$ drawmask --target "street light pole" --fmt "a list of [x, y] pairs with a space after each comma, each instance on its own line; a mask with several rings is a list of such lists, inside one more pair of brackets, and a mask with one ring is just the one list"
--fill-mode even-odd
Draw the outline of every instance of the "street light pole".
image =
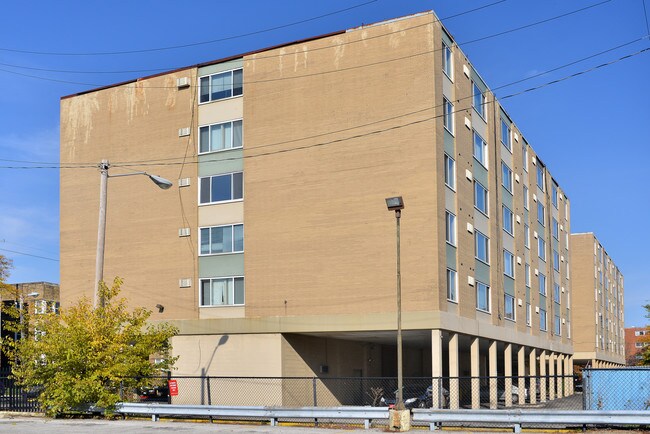
[[401, 272], [400, 231], [401, 210], [405, 207], [401, 196], [386, 199], [386, 203], [389, 211], [395, 211], [396, 223], [396, 274], [397, 280], [396, 284], [397, 290], [397, 369], [398, 389], [395, 409], [400, 410], [405, 410], [403, 400], [403, 376], [402, 341], [401, 314]]
[[148, 176], [156, 185], [162, 189], [168, 189], [173, 185], [172, 182], [164, 178], [149, 174], [145, 172], [137, 172], [113, 175], [109, 175], [110, 163], [105, 159], [99, 164], [100, 174], [100, 194], [99, 215], [97, 244], [95, 278], [94, 293], [93, 299], [95, 308], [104, 306], [104, 297], [100, 294], [99, 287], [99, 282], [103, 280], [104, 258], [105, 247], [106, 229], [107, 193], [108, 178], [142, 175]]

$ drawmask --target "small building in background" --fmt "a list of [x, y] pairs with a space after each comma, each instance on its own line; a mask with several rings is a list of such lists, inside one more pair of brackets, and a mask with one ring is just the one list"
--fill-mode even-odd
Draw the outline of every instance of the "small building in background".
[[626, 365], [631, 366], [641, 365], [643, 358], [642, 353], [647, 346], [650, 345], [650, 327], [629, 327], [625, 329], [625, 353]]

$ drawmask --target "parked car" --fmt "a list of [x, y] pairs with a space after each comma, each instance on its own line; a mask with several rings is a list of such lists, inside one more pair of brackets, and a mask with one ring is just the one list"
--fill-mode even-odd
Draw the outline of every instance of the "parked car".
[[140, 401], [155, 402], [168, 402], [169, 388], [166, 384], [161, 386], [156, 386], [141, 388], [139, 394]]
[[[481, 402], [490, 402], [490, 388], [486, 386], [481, 388], [480, 393]], [[513, 384], [511, 387], [511, 398], [512, 404], [517, 404], [519, 401], [519, 388]], [[497, 398], [499, 402], [504, 402], [506, 398], [505, 390], [498, 386], [497, 391]], [[528, 389], [524, 387], [524, 400], [528, 400]]]
[[[422, 390], [422, 387], [416, 387], [404, 388], [403, 395], [404, 406], [408, 409], [417, 408], [429, 408], [433, 407], [433, 397], [432, 399], [433, 388], [430, 384], [426, 389]], [[394, 397], [382, 397], [380, 400], [380, 405], [392, 408], [396, 405], [397, 397], [397, 389], [394, 393]], [[448, 407], [449, 401], [449, 391], [443, 387], [442, 389], [441, 404], [442, 407]]]

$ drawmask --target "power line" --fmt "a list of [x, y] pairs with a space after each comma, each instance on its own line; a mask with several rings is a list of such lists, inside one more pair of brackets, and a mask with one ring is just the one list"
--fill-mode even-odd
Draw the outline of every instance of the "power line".
[[647, 35], [649, 35], [650, 37], [650, 25], [648, 19], [648, 14], [647, 12], [645, 0], [643, 0], [644, 17], [645, 19]]
[[[537, 86], [501, 97], [500, 101], [527, 93], [580, 76], [593, 71], [639, 55], [650, 50], [650, 47], [619, 58], [567, 76], [541, 84]], [[362, 125], [303, 138], [290, 140], [283, 142], [261, 145], [253, 149], [255, 149], [289, 143], [350, 130], [388, 121], [415, 114], [441, 107], [441, 105], [435, 105], [423, 109]], [[270, 155], [274, 153], [287, 152], [291, 150], [300, 150], [361, 137], [411, 125], [443, 116], [437, 115], [423, 120], [353, 136], [345, 139], [340, 139], [301, 147], [255, 155], [244, 156], [243, 158]], [[81, 163], [77, 165], [58, 166], [54, 163], [46, 163], [34, 162], [43, 166], [0, 166], [0, 169], [57, 169], [96, 168], [96, 163]], [[161, 160], [143, 160], [128, 162], [116, 162], [111, 165], [115, 167], [152, 166], [161, 166], [176, 165], [185, 163]], [[222, 161], [237, 160], [241, 157], [213, 160], [211, 161]], [[455, 109], [453, 113], [469, 109], [471, 106], [460, 109]], [[459, 102], [473, 97], [469, 96], [453, 101]], [[168, 160], [177, 160], [184, 157], [175, 157]], [[510, 84], [507, 84], [494, 89], [504, 88]], [[619, 47], [615, 47], [602, 52], [610, 51]], [[570, 66], [578, 61], [566, 64]], [[519, 80], [513, 83], [518, 83], [525, 80]], [[192, 161], [189, 163], [198, 163], [198, 161]], [[596, 56], [592, 55], [584, 59]], [[621, 46], [630, 45], [626, 43]], [[559, 67], [552, 70], [561, 69]]]
[[11, 253], [18, 254], [31, 257], [47, 260], [58, 262], [59, 262], [59, 259], [51, 258], [43, 256], [35, 255], [23, 252], [6, 249], [0, 248], [0, 251], [10, 252]]
[[113, 51], [103, 52], [52, 52], [14, 49], [0, 47], [0, 51], [28, 54], [41, 55], [64, 56], [89, 56], [112, 55], [135, 54], [150, 52], [155, 52], [185, 48], [222, 42], [260, 34], [298, 25], [341, 13], [377, 2], [379, 0], [371, 0], [366, 2], [342, 9], [302, 20], [265, 29], [250, 32], [207, 41], [170, 46], [136, 50]]
[[[300, 75], [263, 80], [259, 80], [244, 82], [243, 85], [257, 83], [295, 79], [319, 75], [335, 73], [366, 67], [374, 66], [390, 62], [403, 60], [419, 56], [431, 54], [442, 50], [442, 48], [438, 48], [401, 57], [351, 67]], [[606, 0], [599, 3], [563, 14], [513, 29], [495, 34], [486, 36], [466, 43], [458, 44], [458, 46], [510, 33], [561, 18], [594, 7], [599, 6], [612, 0]], [[12, 71], [0, 68], [0, 71], [31, 78], [62, 83], [96, 87], [106, 86], [98, 83], [89, 83], [63, 80], [44, 77]], [[285, 54], [252, 57], [247, 60], [252, 61], [273, 58], [286, 55], [295, 55], [295, 53], [283, 53]], [[325, 49], [336, 48], [349, 43], [364, 42], [364, 40], [360, 40], [324, 47], [316, 48], [310, 51]], [[144, 89], [169, 89], [176, 88], [175, 86], [140, 86]], [[431, 25], [434, 23], [426, 23], [411, 28], [416, 28]], [[190, 85], [191, 88], [198, 88], [198, 85]], [[388, 34], [375, 36], [380, 37], [387, 36]], [[500, 3], [499, 2], [485, 6], [489, 6]], [[184, 69], [193, 68], [189, 66]]]

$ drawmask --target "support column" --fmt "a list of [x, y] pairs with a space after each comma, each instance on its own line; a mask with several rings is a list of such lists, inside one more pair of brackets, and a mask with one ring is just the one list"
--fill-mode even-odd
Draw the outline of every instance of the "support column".
[[489, 383], [490, 405], [491, 410], [497, 408], [498, 401], [497, 370], [497, 341], [491, 340], [489, 346]]
[[536, 349], [532, 348], [529, 355], [529, 389], [530, 403], [534, 405], [537, 401], [537, 395], [538, 383], [537, 370]]
[[450, 336], [448, 353], [449, 361], [449, 404], [449, 409], [459, 409], [459, 348], [458, 340], [459, 338], [457, 333], [452, 333]]
[[556, 383], [556, 397], [559, 399], [566, 395], [564, 395], [564, 354], [558, 354], [557, 357], [556, 372], [558, 377]]
[[547, 398], [547, 390], [546, 367], [546, 351], [542, 350], [540, 353], [539, 360], [540, 390], [540, 402], [546, 402]]
[[442, 394], [443, 357], [442, 340], [442, 331], [438, 329], [431, 330], [432, 356], [432, 408], [441, 408], [443, 403]]
[[573, 355], [569, 356], [569, 362], [570, 372], [572, 376], [570, 380], [569, 387], [570, 394], [573, 395], [574, 393], [574, 383], [573, 378], [574, 372]]
[[520, 345], [517, 352], [518, 362], [518, 371], [517, 373], [518, 377], [517, 381], [517, 385], [519, 392], [518, 400], [518, 404], [521, 405], [525, 404], [525, 377], [526, 373], [525, 368], [525, 346]]
[[506, 343], [504, 350], [504, 366], [505, 386], [504, 390], [505, 398], [505, 407], [511, 407], [513, 403], [512, 398], [512, 343]]
[[571, 385], [573, 381], [572, 370], [570, 366], [570, 356], [565, 354], [564, 359], [564, 374], [565, 378], [564, 385], [564, 396], [566, 397], [572, 394], [571, 389]]
[[471, 341], [470, 350], [471, 376], [471, 395], [472, 409], [480, 409], [480, 382], [479, 378], [480, 374], [479, 367], [479, 337], [473, 337]]
[[550, 401], [555, 399], [555, 382], [556, 384], [555, 370], [556, 354], [553, 352], [551, 352], [548, 359], [548, 372], [549, 376], [548, 395], [548, 400]]

